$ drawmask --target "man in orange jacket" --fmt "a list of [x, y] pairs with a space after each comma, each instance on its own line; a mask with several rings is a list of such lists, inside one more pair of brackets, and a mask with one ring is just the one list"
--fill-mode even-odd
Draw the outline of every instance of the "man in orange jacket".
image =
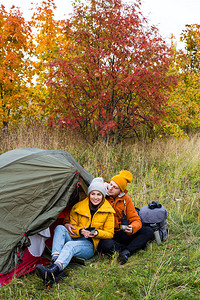
[[105, 254], [111, 254], [115, 251], [119, 251], [119, 256], [118, 258], [121, 264], [127, 263], [129, 257], [135, 252], [141, 249], [145, 249], [147, 245], [148, 241], [152, 239], [154, 235], [153, 229], [149, 227], [142, 227], [142, 223], [140, 218], [137, 212], [131, 199], [127, 194], [126, 185], [131, 182], [133, 177], [131, 173], [127, 170], [123, 170], [117, 175], [111, 178], [110, 183], [107, 183], [107, 194], [106, 198], [115, 210], [115, 233], [113, 239], [107, 239], [101, 240], [97, 250]]

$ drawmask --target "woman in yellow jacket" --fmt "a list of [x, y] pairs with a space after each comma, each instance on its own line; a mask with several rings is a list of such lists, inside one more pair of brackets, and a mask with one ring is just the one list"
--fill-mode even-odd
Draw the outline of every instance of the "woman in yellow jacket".
[[37, 265], [36, 270], [36, 274], [43, 279], [45, 285], [51, 284], [55, 281], [57, 281], [62, 270], [68, 265], [74, 255], [75, 256], [81, 258], [88, 259], [93, 256], [97, 248], [100, 239], [111, 239], [114, 234], [114, 210], [107, 200], [105, 200], [106, 191], [102, 177], [98, 177], [93, 179], [88, 189], [88, 197], [74, 205], [70, 213], [70, 224], [74, 227], [73, 234], [71, 236], [64, 225], [58, 225], [55, 229], [52, 248], [52, 259], [54, 262], [51, 266], [45, 267], [42, 265]]

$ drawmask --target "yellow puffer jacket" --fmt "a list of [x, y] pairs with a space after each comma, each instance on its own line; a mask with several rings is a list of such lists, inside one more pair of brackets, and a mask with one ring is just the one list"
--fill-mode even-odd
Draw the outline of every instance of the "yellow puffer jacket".
[[101, 239], [112, 238], [114, 234], [114, 215], [115, 211], [106, 199], [104, 203], [103, 203], [101, 207], [96, 211], [93, 217], [91, 223], [91, 215], [89, 207], [89, 199], [88, 197], [73, 206], [70, 213], [70, 224], [74, 226], [75, 228], [74, 233], [76, 233], [76, 236], [72, 236], [73, 238], [77, 238], [81, 236], [80, 235], [79, 230], [83, 228], [85, 226], [86, 228], [90, 226], [95, 228], [98, 232], [98, 234], [96, 237], [92, 238], [94, 246], [94, 251], [95, 253], [97, 247], [100, 240]]

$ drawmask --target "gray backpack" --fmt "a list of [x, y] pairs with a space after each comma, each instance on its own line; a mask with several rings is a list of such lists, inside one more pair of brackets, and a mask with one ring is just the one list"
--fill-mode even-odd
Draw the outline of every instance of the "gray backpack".
[[143, 226], [149, 226], [154, 229], [154, 234], [157, 244], [159, 244], [167, 239], [168, 235], [167, 224], [167, 210], [164, 206], [157, 202], [152, 201], [154, 202], [148, 204], [148, 206], [146, 206], [142, 207], [139, 211], [139, 215], [143, 224]]

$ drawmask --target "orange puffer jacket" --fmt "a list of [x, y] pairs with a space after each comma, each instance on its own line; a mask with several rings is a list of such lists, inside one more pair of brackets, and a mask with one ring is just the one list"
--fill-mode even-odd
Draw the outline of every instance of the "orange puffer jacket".
[[131, 224], [133, 228], [133, 230], [132, 234], [136, 233], [138, 230], [142, 228], [142, 223], [140, 218], [130, 197], [125, 193], [125, 194], [120, 197], [117, 196], [114, 200], [111, 196], [106, 196], [107, 201], [111, 204], [115, 211], [114, 217], [115, 219], [115, 232], [120, 230], [120, 225], [123, 217], [126, 216], [126, 218], [129, 224]]

